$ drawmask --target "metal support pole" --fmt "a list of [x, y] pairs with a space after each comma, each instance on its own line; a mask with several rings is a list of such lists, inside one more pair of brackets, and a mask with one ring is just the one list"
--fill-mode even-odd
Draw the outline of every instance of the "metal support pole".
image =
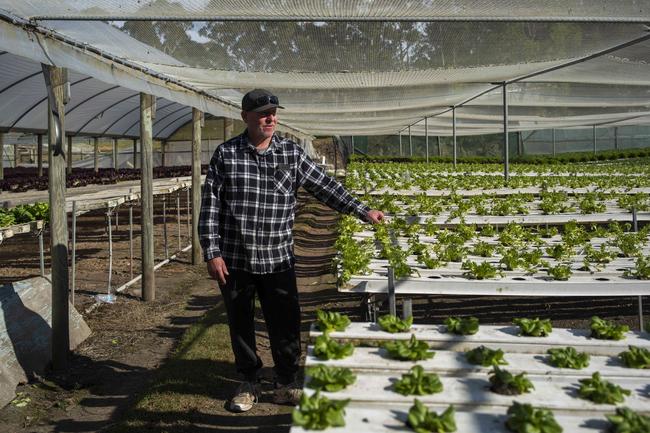
[[4, 179], [4, 133], [0, 132], [0, 180]]
[[523, 154], [523, 141], [522, 132], [520, 131], [517, 132], [518, 145], [517, 149], [518, 151], [518, 155], [520, 158]]
[[409, 141], [409, 147], [410, 155], [412, 158], [413, 154], [413, 146], [411, 130], [411, 126], [408, 127]]
[[134, 169], [137, 168], [137, 139], [133, 139], [133, 167]]
[[134, 279], [133, 278], [133, 256], [134, 256], [133, 252], [134, 248], [133, 241], [133, 204], [131, 201], [129, 204], [129, 260], [130, 280]]
[[452, 107], [452, 122], [453, 144], [453, 166], [455, 170], [457, 167], [457, 146], [456, 125], [456, 107]]
[[[202, 262], [202, 253], [199, 241], [198, 227], [198, 223], [200, 211], [201, 191], [201, 131], [203, 113], [197, 109], [193, 107], [192, 123], [193, 121], [192, 134], [192, 163], [191, 186], [191, 204], [190, 201], [190, 195], [188, 190], [187, 202], [188, 212], [191, 207], [191, 224], [192, 264], [196, 265]], [[335, 162], [335, 171], [336, 169], [336, 145], [334, 146]], [[190, 231], [188, 225], [188, 232]]]
[[19, 161], [19, 157], [18, 144], [14, 144], [13, 149], [14, 147], [14, 168], [18, 167]]
[[165, 167], [166, 165], [166, 141], [162, 141], [161, 144], [161, 163], [162, 167]]
[[191, 212], [191, 205], [190, 207], [191, 199], [191, 186], [186, 188], [185, 187], [186, 195], [186, 218], [187, 232], [188, 242], [192, 243], [192, 232], [191, 217], [192, 219]]
[[164, 245], [164, 249], [165, 259], [169, 259], [168, 242], [167, 224], [166, 213], [166, 194], [162, 196], [163, 211], [162, 209], [163, 217], [163, 229]]
[[552, 129], [552, 152], [553, 156], [556, 156], [556, 130], [554, 129]]
[[614, 127], [614, 149], [617, 150], [619, 149], [618, 136], [618, 127]]
[[67, 165], [67, 173], [70, 174], [72, 173], [72, 156], [73, 152], [72, 149], [73, 139], [71, 135], [70, 134], [67, 138], [68, 142], [67, 141], [68, 146]]
[[44, 276], [45, 274], [45, 268], [44, 251], [44, 247], [43, 230], [45, 229], [41, 229], [38, 236], [39, 242], [39, 250], [40, 276]]
[[504, 82], [503, 87], [503, 118], [504, 148], [503, 152], [504, 164], [504, 178], [506, 185], [509, 181], [509, 140], [508, 133], [509, 135], [508, 126], [508, 107], [507, 90], [507, 86]]
[[42, 177], [43, 175], [43, 135], [38, 133], [37, 138], [37, 171], [38, 177]]
[[94, 172], [98, 174], [99, 168], [99, 137], [93, 137], [94, 153]]
[[113, 253], [112, 230], [112, 209], [109, 207], [106, 214], [107, 218], [108, 244], [109, 243], [108, 268], [107, 294], [107, 295], [111, 296], [112, 275]]
[[117, 138], [113, 138], [113, 142], [112, 161], [112, 168], [117, 171], [118, 165], [118, 140]]
[[596, 125], [594, 125], [593, 128], [593, 154], [596, 155], [597, 151], [597, 146], [596, 129]]
[[424, 119], [425, 125], [425, 139], [426, 157], [426, 161], [428, 164], [429, 160], [429, 143], [428, 124], [428, 118], [425, 117]]
[[400, 131], [399, 134], [399, 156], [402, 156], [403, 152], [402, 137], [402, 131]]
[[75, 301], [76, 283], [76, 238], [77, 216], [77, 211], [76, 213], [77, 206], [76, 199], [72, 204], [72, 249], [71, 272], [71, 302], [73, 306]]
[[396, 316], [396, 303], [394, 273], [394, 269], [390, 266], [387, 268], [388, 272], [388, 290], [389, 312], [390, 314]]
[[437, 142], [438, 152], [438, 156], [441, 158], [443, 154], [441, 145], [441, 141], [440, 136], [437, 136]]
[[355, 151], [354, 136], [351, 136], [351, 152], [349, 153], [354, 154]]
[[63, 149], [63, 137], [65, 129], [65, 110], [64, 103], [67, 74], [64, 69], [42, 64], [43, 73], [48, 93], [48, 163], [48, 175], [50, 214], [50, 240], [52, 295], [52, 334], [51, 345], [53, 370], [60, 371], [67, 368], [70, 345], [69, 322], [69, 284], [68, 255], [68, 223], [65, 203], [66, 183], [66, 176], [65, 153]]
[[[638, 305], [639, 325], [640, 331], [643, 332], [644, 330], [644, 326], [643, 303], [643, 296], [638, 296]], [[632, 208], [633, 228], [633, 232], [638, 232], [638, 224], [637, 211], [635, 207]]]
[[412, 299], [408, 298], [407, 299], [403, 299], [403, 312], [402, 310], [403, 316], [404, 321], [413, 315], [412, 310]]
[[154, 103], [154, 96], [140, 92], [140, 107], [141, 179], [141, 234], [142, 280], [141, 284], [143, 300], [152, 302], [155, 298], [154, 253], [154, 239], [153, 226], [154, 216], [153, 193], [153, 170], [152, 115]]
[[178, 190], [176, 193], [176, 201], [177, 219], [177, 223], [178, 245], [178, 249], [179, 253], [182, 249], [181, 230], [181, 220], [180, 199], [180, 193]]

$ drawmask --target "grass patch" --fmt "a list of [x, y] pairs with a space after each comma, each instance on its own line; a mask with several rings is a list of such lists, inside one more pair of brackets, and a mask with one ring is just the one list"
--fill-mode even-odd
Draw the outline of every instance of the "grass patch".
[[222, 408], [216, 401], [226, 399], [231, 391], [233, 378], [235, 374], [234, 361], [230, 345], [229, 332], [224, 304], [220, 304], [208, 312], [185, 332], [178, 346], [167, 361], [155, 374], [152, 384], [139, 395], [134, 405], [121, 417], [121, 421], [109, 431], [113, 433], [140, 431], [165, 432], [179, 432], [191, 425], [202, 424], [213, 424], [215, 412], [221, 412]]

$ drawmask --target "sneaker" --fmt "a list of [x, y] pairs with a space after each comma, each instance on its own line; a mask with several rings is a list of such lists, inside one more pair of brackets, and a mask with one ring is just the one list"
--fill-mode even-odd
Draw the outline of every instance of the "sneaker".
[[245, 382], [240, 383], [234, 395], [230, 401], [230, 410], [234, 412], [245, 412], [250, 410], [258, 400], [260, 391], [259, 390], [259, 385], [252, 382]]
[[301, 397], [303, 393], [302, 388], [297, 381], [295, 381], [285, 385], [276, 383], [273, 397], [273, 402], [276, 404], [289, 404], [295, 406], [299, 404]]

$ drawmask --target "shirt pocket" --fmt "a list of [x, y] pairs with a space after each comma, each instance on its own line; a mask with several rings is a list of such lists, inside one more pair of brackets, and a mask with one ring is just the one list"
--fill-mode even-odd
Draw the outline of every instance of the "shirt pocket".
[[289, 170], [284, 169], [276, 168], [274, 172], [274, 178], [275, 188], [279, 193], [287, 195], [293, 193], [293, 179]]

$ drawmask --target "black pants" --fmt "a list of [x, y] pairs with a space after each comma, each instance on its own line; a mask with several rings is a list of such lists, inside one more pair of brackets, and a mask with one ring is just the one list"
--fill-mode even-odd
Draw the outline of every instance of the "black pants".
[[293, 381], [298, 370], [301, 351], [300, 336], [300, 313], [295, 272], [293, 267], [287, 271], [265, 274], [253, 274], [243, 271], [231, 270], [224, 286], [220, 286], [228, 316], [231, 340], [237, 371], [244, 376], [244, 380], [253, 381], [257, 379], [257, 374], [262, 365], [256, 349], [254, 314], [255, 306], [255, 292], [258, 295], [269, 335], [275, 373], [279, 382], [285, 384]]

